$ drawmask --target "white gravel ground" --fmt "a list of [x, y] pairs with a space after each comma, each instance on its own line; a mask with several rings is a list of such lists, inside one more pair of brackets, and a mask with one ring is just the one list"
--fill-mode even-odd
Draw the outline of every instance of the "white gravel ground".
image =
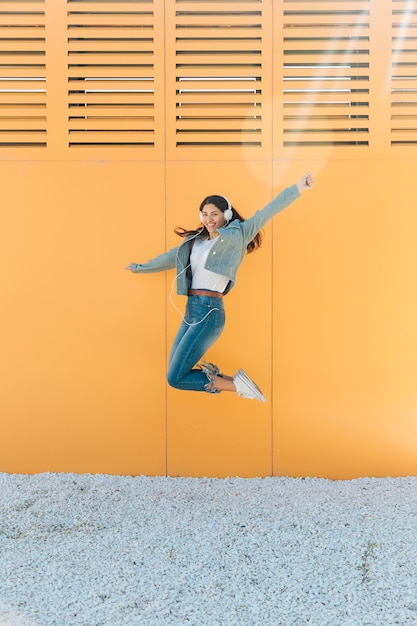
[[[417, 477], [340, 481], [282, 478], [252, 479], [207, 479], [61, 474], [18, 475], [0, 474], [0, 626], [56, 626], [189, 625], [354, 626], [417, 625]], [[364, 564], [367, 549], [371, 553]]]

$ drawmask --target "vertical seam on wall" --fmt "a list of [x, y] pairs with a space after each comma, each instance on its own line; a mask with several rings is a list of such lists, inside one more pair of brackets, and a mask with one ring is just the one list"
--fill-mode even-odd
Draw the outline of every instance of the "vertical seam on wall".
[[[270, 426], [271, 446], [271, 473], [274, 477], [274, 414], [275, 402], [273, 381], [274, 383], [274, 258], [275, 238], [274, 234], [275, 230], [274, 223], [271, 229], [272, 240], [271, 251], [271, 340], [271, 378], [270, 382], [271, 396]], [[271, 145], [271, 199], [273, 198], [274, 188], [274, 108], [275, 92], [273, 87], [271, 93], [271, 134], [272, 138]], [[272, 81], [272, 85], [274, 85], [274, 25], [274, 10], [275, 4], [272, 0], [271, 19], [271, 53], [272, 61], [271, 65]]]
[[[163, 118], [164, 122], [163, 127], [163, 166], [164, 188], [164, 221], [165, 225], [164, 242], [165, 251], [167, 248], [167, 148], [166, 144], [167, 140], [167, 98], [166, 75], [167, 68], [166, 55], [167, 46], [166, 43], [166, 0], [164, 0], [163, 5], [163, 91], [164, 95], [163, 110]], [[166, 382], [165, 385], [165, 476], [168, 476], [168, 392]], [[167, 272], [164, 272], [165, 294], [165, 367], [166, 367], [168, 355], [168, 314], [167, 291], [168, 287]]]

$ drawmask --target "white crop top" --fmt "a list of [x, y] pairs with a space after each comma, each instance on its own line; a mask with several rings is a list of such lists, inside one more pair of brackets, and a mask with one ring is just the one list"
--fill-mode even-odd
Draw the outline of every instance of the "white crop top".
[[193, 245], [190, 258], [192, 274], [192, 283], [191, 287], [194, 289], [206, 289], [223, 293], [229, 281], [228, 277], [209, 271], [204, 268], [208, 255], [217, 238], [206, 240], [196, 240]]

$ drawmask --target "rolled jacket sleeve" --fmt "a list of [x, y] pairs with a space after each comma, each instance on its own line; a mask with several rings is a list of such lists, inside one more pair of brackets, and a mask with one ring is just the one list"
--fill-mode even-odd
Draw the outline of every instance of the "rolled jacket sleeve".
[[242, 228], [246, 242], [250, 242], [264, 226], [271, 219], [287, 207], [293, 202], [300, 197], [300, 193], [296, 184], [294, 184], [285, 189], [280, 193], [269, 203], [262, 209], [257, 211], [253, 216], [242, 223]]
[[176, 264], [176, 259], [178, 250], [178, 246], [144, 263], [138, 264], [133, 262], [130, 267], [132, 272], [137, 273], [149, 273], [168, 270], [174, 268]]

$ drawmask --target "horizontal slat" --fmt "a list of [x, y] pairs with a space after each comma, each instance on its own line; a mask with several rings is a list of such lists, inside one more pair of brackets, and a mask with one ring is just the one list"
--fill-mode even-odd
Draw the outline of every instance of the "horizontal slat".
[[156, 147], [154, 142], [141, 143], [139, 144], [132, 142], [128, 143], [108, 142], [98, 143], [100, 142], [74, 142], [70, 141], [68, 145], [70, 151], [75, 151], [74, 155], [78, 159], [82, 153], [88, 159], [92, 159], [96, 160], [101, 158], [103, 147], [107, 152], [115, 149], [116, 157], [120, 153], [120, 149], [122, 149], [124, 154], [130, 153], [135, 159], [140, 158], [143, 158], [146, 153], [145, 159], [152, 158]]
[[403, 128], [393, 127], [391, 133], [392, 131], [392, 139], [395, 141], [403, 140], [407, 140], [407, 141], [411, 140], [415, 142], [417, 141], [417, 126], [409, 126]]
[[0, 105], [5, 104], [9, 105], [12, 102], [17, 105], [28, 104], [29, 106], [38, 102], [46, 102], [46, 97], [44, 92], [40, 92], [22, 93], [16, 92], [12, 93], [0, 91]]
[[351, 75], [369, 73], [370, 61], [369, 55], [347, 59], [335, 59], [330, 55], [315, 55], [310, 57], [306, 55], [288, 54], [284, 60], [283, 69], [284, 75], [294, 76], [301, 75], [342, 75], [346, 74]]
[[231, 140], [236, 141], [239, 135], [246, 136], [256, 135], [261, 133], [261, 129], [256, 127], [252, 128], [231, 128], [220, 124], [216, 127], [214, 124], [213, 128], [206, 128], [184, 129], [179, 126], [176, 129], [176, 135], [187, 135], [187, 141], [204, 139], [204, 141], [208, 140], [208, 136], [216, 141], [222, 139], [223, 141], [225, 137], [230, 137]]
[[116, 37], [112, 39], [98, 39], [87, 38], [74, 40], [69, 38], [68, 45], [69, 53], [80, 52], [84, 53], [89, 52], [93, 53], [102, 52], [112, 54], [116, 54], [121, 52], [139, 55], [149, 54], [153, 54], [154, 43], [152, 39], [142, 38], [138, 38], [130, 40]]
[[68, 28], [68, 39], [71, 41], [79, 39], [106, 39], [113, 40], [128, 39], [145, 40], [148, 38], [152, 37], [153, 28], [146, 29], [134, 26], [120, 28], [110, 28], [104, 25], [100, 28], [74, 27]]
[[121, 29], [130, 28], [153, 28], [154, 16], [152, 11], [145, 12], [133, 11], [129, 11], [123, 12], [112, 10], [107, 13], [85, 12], [76, 13], [70, 11], [68, 15], [68, 29], [71, 30], [74, 28], [87, 29], [117, 28]]
[[202, 120], [194, 119], [177, 119], [176, 126], [177, 130], [188, 131], [199, 132], [199, 130], [207, 130], [211, 131], [222, 130], [229, 130], [235, 132], [240, 130], [251, 132], [255, 130], [259, 130], [262, 126], [262, 121], [258, 119], [251, 119], [247, 118], [243, 119], [216, 118]]
[[396, 148], [401, 148], [399, 147], [407, 148], [405, 147], [413, 148], [417, 145], [417, 141], [397, 140], [392, 140], [391, 143], [391, 147]]
[[309, 140], [291, 141], [286, 139], [283, 143], [283, 148], [299, 148], [308, 149], [312, 148], [317, 149], [330, 148], [349, 148], [353, 150], [369, 150], [370, 143], [368, 139], [357, 139], [357, 140], [349, 138], [345, 140], [322, 138], [316, 138]]
[[393, 125], [391, 131], [392, 133], [399, 132], [416, 132], [417, 128], [417, 117], [413, 118], [415, 119], [409, 118], [405, 119], [402, 121], [397, 118], [393, 121]]
[[0, 133], [16, 131], [22, 132], [23, 131], [39, 131], [46, 132], [46, 117], [37, 119], [32, 117], [19, 118], [15, 117], [6, 118], [0, 115]]
[[36, 42], [41, 42], [45, 43], [46, 39], [46, 33], [44, 29], [38, 29], [30, 31], [26, 30], [20, 30], [10, 29], [10, 26], [5, 29], [0, 29], [0, 41], [2, 45], [6, 43], [10, 45], [16, 47], [19, 43]]
[[263, 0], [176, 0], [176, 7], [180, 10], [193, 12], [202, 10], [206, 12], [217, 11], [226, 9], [227, 10], [236, 9], [236, 2], [239, 6], [243, 6], [245, 11], [254, 10], [259, 10]]
[[257, 52], [262, 51], [262, 42], [256, 38], [252, 40], [234, 39], [228, 39], [220, 37], [209, 39], [208, 38], [202, 39], [198, 37], [185, 41], [177, 41], [176, 50], [180, 53], [192, 53], [201, 49], [215, 51], [219, 49], [229, 52], [235, 51], [240, 52], [243, 50], [248, 53]]
[[176, 109], [176, 124], [196, 124], [204, 124], [218, 120], [224, 120], [228, 123], [242, 123], [247, 120], [254, 124], [261, 125], [263, 119], [260, 107], [256, 107], [244, 105], [244, 106], [228, 108], [221, 106], [211, 108], [207, 107], [202, 108], [196, 107], [180, 107]]
[[352, 111], [352, 105], [355, 109], [354, 113], [361, 113], [366, 112], [367, 107], [361, 103], [357, 105], [350, 101], [349, 103], [326, 101], [322, 102], [312, 103], [301, 101], [300, 102], [284, 104], [284, 108], [289, 109], [284, 113], [287, 115], [295, 114], [320, 115], [329, 115], [350, 114]]
[[294, 63], [296, 60], [300, 66], [306, 63], [320, 62], [323, 63], [327, 62], [334, 63], [345, 63], [366, 62], [369, 58], [369, 51], [365, 50], [357, 50], [335, 49], [324, 49], [320, 51], [312, 51], [304, 49], [293, 50], [285, 49], [283, 51], [284, 59], [286, 63]]
[[219, 145], [238, 146], [251, 145], [261, 147], [262, 145], [262, 135], [259, 133], [237, 132], [220, 132], [180, 133], [175, 134], [175, 142], [176, 146], [201, 146], [205, 145], [207, 146]]
[[403, 91], [407, 91], [411, 89], [415, 89], [417, 85], [417, 77], [411, 77], [409, 78], [393, 79], [391, 84], [393, 92]]
[[228, 123], [238, 125], [262, 125], [262, 115], [249, 115], [251, 114], [244, 115], [242, 112], [241, 115], [230, 116], [224, 115], [218, 115], [214, 114], [210, 116], [188, 115], [180, 115], [176, 116], [176, 120], [177, 126], [179, 126], [187, 128], [188, 126], [192, 127], [211, 125], [220, 122]]
[[415, 101], [417, 98], [417, 88], [413, 91], [407, 92], [403, 92], [399, 91], [391, 94], [391, 100], [392, 106], [398, 106], [404, 103], [406, 104], [411, 101]]
[[417, 47], [413, 50], [409, 50], [411, 51], [404, 50], [400, 52], [392, 52], [392, 65], [398, 72], [397, 68], [401, 66], [401, 71], [403, 72], [405, 67], [410, 68], [408, 67], [415, 68], [417, 65]]
[[369, 90], [361, 90], [359, 93], [357, 90], [341, 89], [327, 89], [323, 88], [299, 90], [295, 89], [283, 89], [283, 98], [286, 99], [301, 98], [305, 100], [322, 101], [341, 101], [345, 100], [349, 101], [369, 98]]
[[343, 118], [339, 119], [331, 118], [323, 119], [316, 120], [312, 119], [296, 120], [284, 120], [284, 132], [295, 131], [305, 132], [322, 130], [328, 132], [329, 130], [346, 131], [350, 131], [356, 129], [364, 129], [369, 130], [369, 120], [363, 119], [349, 119]]
[[243, 43], [243, 45], [257, 43], [261, 43], [263, 34], [261, 28], [261, 24], [254, 27], [241, 26], [235, 29], [231, 26], [223, 29], [219, 28], [207, 28], [203, 25], [195, 28], [182, 28], [177, 30], [175, 40], [177, 46], [184, 46], [193, 45], [194, 42], [204, 42], [207, 46], [214, 45], [216, 41], [235, 43], [236, 44]]
[[131, 117], [121, 118], [99, 117], [95, 118], [87, 117], [89, 118], [78, 119], [70, 118], [70, 127], [71, 131], [76, 130], [86, 130], [95, 131], [99, 130], [107, 132], [108, 131], [153, 131], [155, 122], [154, 118], [140, 118], [136, 119]]
[[3, 11], [0, 4], [0, 32], [3, 32], [6, 28], [13, 30], [16, 28], [27, 29], [33, 31], [34, 29], [43, 28], [45, 23], [45, 13], [40, 11], [36, 13], [27, 13], [23, 11], [17, 12], [13, 12]]
[[154, 129], [153, 125], [148, 128], [138, 128], [131, 126], [132, 127], [120, 128], [108, 128], [98, 127], [94, 128], [88, 127], [81, 128], [72, 127], [68, 130], [72, 136], [72, 141], [76, 137], [80, 137], [93, 136], [101, 141], [109, 134], [113, 139], [117, 134], [117, 139], [127, 141], [132, 137], [136, 141], [140, 141], [143, 139], [146, 141], [150, 140], [154, 134]]
[[392, 102], [393, 117], [394, 116], [398, 115], [402, 117], [409, 115], [414, 115], [417, 111], [417, 96], [413, 101], [411, 99], [405, 103], [401, 104], [401, 103]]
[[[254, 77], [254, 81], [248, 71], [236, 72], [236, 81], [231, 79], [230, 75], [233, 71], [233, 67], [223, 68], [223, 73], [218, 71], [218, 68], [209, 68], [205, 71], [199, 71], [203, 68], [194, 68], [194, 71], [185, 72], [181, 71], [180, 81], [175, 85], [179, 88], [188, 87], [194, 88], [195, 86], [193, 79], [198, 79], [204, 85], [210, 87], [210, 83], [217, 83], [217, 86], [221, 88], [233, 89], [239, 81], [244, 87], [251, 87], [255, 86], [259, 88], [263, 80], [257, 80], [259, 76]], [[216, 75], [212, 76], [215, 70]], [[198, 75], [195, 74], [198, 70]]]
[[370, 21], [363, 22], [361, 26], [355, 25], [353, 26], [343, 19], [338, 23], [318, 24], [303, 22], [297, 24], [289, 23], [283, 24], [283, 31], [284, 41], [293, 38], [299, 38], [307, 40], [312, 40], [321, 39], [330, 41], [334, 39], [339, 40], [360, 41], [365, 40], [370, 38]]
[[401, 45], [403, 41], [406, 44], [412, 41], [415, 41], [416, 36], [417, 18], [413, 23], [405, 22], [402, 24], [393, 24], [392, 31], [392, 40], [395, 46], [397, 44]]
[[39, 66], [28, 66], [24, 65], [20, 67], [15, 65], [5, 67], [0, 65], [0, 76], [7, 79], [14, 79], [33, 78], [31, 79], [40, 78], [44, 78], [46, 69], [46, 64], [42, 64]]
[[202, 28], [209, 30], [221, 30], [229, 32], [229, 29], [233, 30], [242, 27], [246, 28], [250, 27], [252, 28], [261, 27], [263, 20], [260, 12], [253, 14], [237, 13], [232, 16], [224, 13], [216, 15], [212, 14], [207, 14], [203, 13], [196, 14], [191, 15], [177, 14], [176, 19], [176, 30], [188, 29], [186, 30]]
[[290, 10], [295, 10], [305, 12], [325, 12], [334, 11], [350, 13], [352, 11], [358, 11], [369, 10], [370, 0], [284, 0], [284, 6]]
[[[97, 53], [93, 51], [87, 52], [68, 50], [69, 67], [86, 66], [105, 66], [109, 67], [121, 65], [131, 65], [147, 63], [153, 63], [154, 59], [154, 55], [152, 51], [143, 52], [121, 51], [106, 51]], [[0, 55], [0, 64], [2, 60]]]
[[[219, 149], [224, 150], [224, 155], [228, 154], [229, 150], [235, 151], [237, 148], [240, 153], [242, 148], [249, 149], [259, 149], [263, 147], [261, 141], [254, 141], [250, 140], [240, 141], [213, 141], [189, 142], [181, 140], [176, 142], [176, 149], [182, 151], [182, 150], [187, 151], [183, 153], [179, 152], [179, 154], [188, 157], [190, 154], [189, 150], [192, 149], [197, 152], [193, 152], [193, 158], [196, 158], [198, 151], [202, 150], [201, 155], [202, 156], [206, 154], [205, 150], [209, 150], [213, 149], [216, 150], [216, 154]], [[236, 154], [235, 152], [231, 152], [231, 154]]]
[[356, 125], [340, 127], [336, 125], [330, 125], [322, 127], [311, 128], [300, 126], [297, 128], [284, 128], [282, 138], [283, 143], [289, 142], [294, 144], [303, 142], [305, 144], [320, 142], [330, 143], [334, 145], [338, 143], [343, 144], [347, 142], [369, 142], [370, 138], [370, 133], [367, 125]]
[[41, 105], [19, 104], [10, 101], [0, 105], [0, 118], [4, 118], [17, 119], [22, 118], [45, 119], [44, 111], [46, 107], [46, 102]]
[[127, 131], [119, 131], [121, 130], [111, 131], [102, 129], [97, 131], [91, 130], [86, 131], [74, 130], [70, 130], [70, 142], [90, 142], [111, 143], [144, 143], [154, 142], [154, 131], [138, 131], [131, 129]]
[[[152, 78], [148, 79], [135, 79], [129, 80], [116, 78], [112, 79], [108, 78], [107, 80], [103, 78], [104, 79], [72, 79], [69, 83], [69, 88], [71, 92], [78, 91], [99, 91], [124, 92], [140, 92], [154, 90], [154, 82]], [[1, 87], [1, 80], [0, 82], [0, 89]]]
[[70, 66], [68, 69], [68, 75], [69, 79], [90, 78], [104, 79], [110, 76], [115, 76], [126, 79], [131, 78], [152, 78], [154, 74], [154, 68], [152, 64], [132, 65], [120, 65], [107, 66], [109, 65], [93, 66], [88, 65], [80, 66]]
[[312, 79], [305, 81], [284, 81], [283, 86], [283, 92], [285, 93], [300, 92], [308, 94], [325, 92], [331, 94], [341, 92], [350, 93], [359, 91], [369, 93], [369, 80], [334, 80], [334, 79], [326, 81]]
[[113, 106], [113, 107], [124, 103], [142, 103], [153, 104], [154, 100], [154, 94], [137, 94], [139, 93], [129, 94], [104, 93], [82, 94], [82, 95], [70, 92], [68, 100], [70, 105], [73, 104], [107, 104]]
[[251, 109], [252, 105], [258, 109], [262, 109], [262, 102], [261, 98], [256, 99], [251, 101], [249, 104], [235, 98], [235, 99], [228, 102], [225, 102], [221, 100], [217, 101], [215, 100], [210, 102], [198, 101], [183, 103], [176, 103], [177, 114], [181, 113], [182, 109], [188, 113], [192, 110], [197, 111], [202, 114], [207, 114], [216, 109], [223, 110], [228, 114], [234, 114], [244, 109], [244, 110]]
[[343, 82], [351, 84], [357, 82], [363, 83], [369, 81], [370, 75], [370, 71], [369, 67], [360, 68], [335, 66], [337, 67], [322, 68], [308, 67], [310, 68], [301, 67], [297, 70], [292, 68], [284, 68], [283, 73], [283, 81], [286, 83], [295, 83], [297, 86], [303, 83], [307, 84], [313, 82], [324, 83], [329, 83], [333, 84]]
[[208, 90], [213, 91], [228, 92], [232, 91], [255, 92], [261, 87], [261, 81], [256, 77], [245, 79], [238, 77], [235, 80], [229, 77], [224, 80], [211, 79], [207, 78], [200, 81], [196, 76], [194, 79], [183, 80], [181, 77], [177, 77], [176, 87], [177, 91], [204, 91]]
[[238, 102], [242, 104], [249, 105], [259, 101], [260, 99], [260, 94], [221, 94], [221, 101], [219, 95], [220, 94], [213, 94], [208, 92], [197, 96], [194, 94], [185, 94], [177, 95], [177, 103], [182, 105], [191, 104], [220, 104], [226, 107], [229, 103], [234, 105]]
[[360, 94], [340, 93], [334, 92], [330, 94], [326, 93], [311, 94], [305, 93], [298, 93], [284, 94], [283, 99], [284, 104], [292, 102], [297, 103], [325, 103], [329, 102], [340, 103], [345, 103], [345, 104], [353, 102], [364, 103], [369, 104], [369, 93]]
[[4, 79], [0, 78], [0, 91], [6, 91], [4, 90], [15, 91], [27, 91], [31, 90], [40, 91], [38, 90], [46, 91], [46, 80], [44, 77], [34, 78], [28, 78], [26, 79], [20, 78], [16, 78], [15, 80], [8, 78]]
[[109, 11], [109, 6], [113, 5], [118, 13], [121, 12], [137, 11], [138, 9], [148, 11], [155, 1], [156, 0], [130, 0], [126, 1], [110, 0], [68, 0], [68, 6], [71, 10], [71, 13], [78, 11], [84, 12], [88, 9], [96, 13], [105, 13]]
[[20, 142], [44, 142], [46, 135], [46, 129], [29, 131], [24, 129], [23, 130], [19, 130], [13, 127], [7, 130], [0, 129], [0, 143], [3, 143], [5, 141], [13, 143]]
[[335, 50], [342, 51], [346, 54], [350, 53], [357, 54], [358, 50], [369, 53], [369, 41], [348, 41], [341, 39], [334, 38], [330, 40], [286, 40], [283, 45], [283, 49], [290, 52], [295, 51], [304, 50], [310, 54], [313, 52], [329, 54], [329, 51]]
[[262, 57], [262, 53], [260, 49], [259, 52], [235, 51], [224, 51], [219, 48], [216, 52], [205, 50], [194, 51], [193, 53], [187, 53], [179, 51], [176, 52], [176, 62], [182, 64], [197, 64], [201, 63], [208, 64], [219, 64], [244, 63], [248, 64], [253, 63], [257, 63]]
[[[45, 0], [17, 0], [17, 2], [13, 0], [2, 0], [1, 8], [1, 12], [9, 12], [14, 14], [17, 9], [21, 12], [43, 12], [45, 5]], [[71, 3], [74, 0], [70, 0]]]
[[282, 24], [284, 28], [310, 28], [315, 25], [318, 29], [327, 29], [332, 26], [336, 29], [341, 28], [355, 30], [358, 35], [358, 29], [362, 28], [366, 28], [370, 21], [370, 10], [368, 8], [362, 11], [358, 10], [348, 11], [340, 10], [314, 11], [316, 10], [304, 11], [289, 11], [285, 10], [282, 19]]
[[209, 47], [214, 40], [227, 41], [259, 41], [262, 36], [262, 23], [257, 24], [248, 26], [244, 25], [232, 25], [225, 27], [209, 27], [205, 24], [191, 26], [187, 27], [186, 25], [176, 27], [176, 45], [181, 46], [186, 44], [195, 40], [206, 42]]
[[19, 54], [13, 53], [11, 54], [0, 51], [0, 71], [6, 67], [39, 67], [46, 64], [46, 58], [45, 51], [41, 51], [34, 53], [25, 53]]
[[203, 56], [196, 56], [193, 58], [176, 57], [175, 61], [176, 77], [182, 77], [191, 78], [195, 76], [200, 77], [229, 78], [240, 77], [244, 79], [255, 77], [260, 79], [265, 70], [264, 65], [264, 59], [260, 56], [234, 61], [220, 58], [208, 59]]
[[151, 115], [155, 107], [153, 101], [148, 104], [144, 103], [122, 103], [117, 105], [100, 101], [99, 103], [91, 104], [87, 104], [83, 103], [79, 105], [70, 103], [69, 110], [71, 117], [82, 115], [83, 113], [87, 116], [120, 116], [127, 117], [139, 115], [144, 116]]

